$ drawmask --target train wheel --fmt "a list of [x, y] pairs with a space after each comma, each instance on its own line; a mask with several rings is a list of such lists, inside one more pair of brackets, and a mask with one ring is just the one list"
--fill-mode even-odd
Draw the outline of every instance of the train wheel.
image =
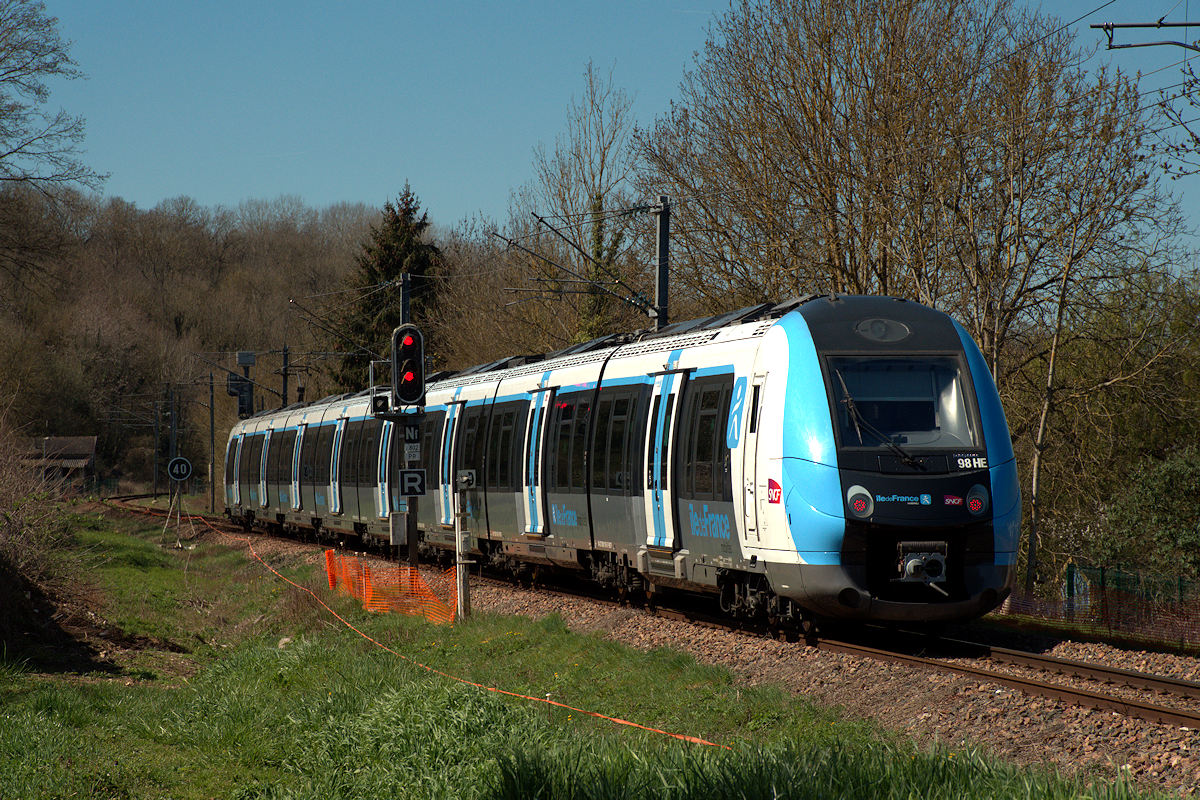
[[810, 645], [815, 645], [817, 641], [819, 631], [815, 620], [806, 614], [802, 613], [799, 620], [798, 629], [799, 634], [803, 637], [806, 643]]

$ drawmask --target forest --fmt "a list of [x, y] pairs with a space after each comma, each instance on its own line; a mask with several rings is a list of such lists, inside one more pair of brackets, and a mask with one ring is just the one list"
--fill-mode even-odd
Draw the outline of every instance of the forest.
[[633, 119], [631, 95], [590, 61], [561, 127], [532, 141], [528, 182], [513, 188], [506, 218], [445, 221], [420, 204], [420, 186], [401, 185], [383, 209], [355, 203], [314, 209], [296, 196], [250, 201], [231, 207], [201, 207], [185, 194], [147, 210], [103, 193], [103, 176], [81, 161], [82, 121], [46, 111], [45, 80], [78, 69], [39, 2], [0, 2], [0, 29], [24, 31], [40, 57], [24, 60], [18, 47], [0, 48], [0, 230], [0, 389], [3, 436], [97, 435], [100, 477], [124, 485], [147, 484], [168, 450], [170, 423], [179, 425], [179, 451], [205, 467], [209, 460], [209, 385], [213, 380], [218, 449], [238, 410], [225, 385], [239, 352], [254, 352], [255, 408], [279, 406], [286, 347], [290, 402], [367, 387], [369, 360], [386, 358], [390, 330], [399, 322], [399, 276], [411, 275], [414, 320], [425, 329], [430, 373], [651, 326], [640, 305], [652, 297], [656, 198], [671, 198], [671, 319], [679, 320], [809, 293], [888, 294], [932, 305], [959, 319], [981, 346], [1001, 392], [1019, 461], [1026, 516], [1023, 582], [1051, 582], [1070, 561], [1200, 577], [1200, 513], [1189, 501], [1200, 493], [1200, 284], [1191, 232], [1170, 189], [1170, 178], [1191, 170], [1197, 142], [1184, 119], [1194, 78], [1175, 97], [1149, 97], [1121, 70], [1086, 70], [1084, 50], [1061, 21], [1006, 0], [773, 0], [737, 2], [717, 18], [680, 81], [677, 100], [646, 126]]

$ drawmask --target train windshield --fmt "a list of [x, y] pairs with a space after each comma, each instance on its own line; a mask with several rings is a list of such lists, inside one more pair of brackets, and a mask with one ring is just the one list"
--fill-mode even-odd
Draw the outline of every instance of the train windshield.
[[829, 357], [828, 364], [834, 398], [839, 439], [843, 447], [876, 447], [892, 445], [907, 445], [923, 447], [972, 448], [979, 446], [978, 426], [963, 385], [966, 377], [958, 359], [951, 356], [921, 356], [912, 357]]

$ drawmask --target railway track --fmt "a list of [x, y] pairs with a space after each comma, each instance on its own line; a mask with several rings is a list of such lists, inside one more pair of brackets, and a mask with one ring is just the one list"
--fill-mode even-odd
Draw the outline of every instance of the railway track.
[[[998, 684], [1033, 695], [1093, 709], [1111, 711], [1135, 718], [1190, 729], [1200, 729], [1200, 711], [1159, 704], [1113, 691], [1093, 689], [955, 661], [943, 657], [918, 655], [891, 648], [882, 648], [844, 641], [821, 639], [815, 643], [817, 649], [958, 674], [975, 679]], [[970, 645], [989, 651], [981, 659], [1098, 683], [1187, 699], [1200, 698], [1200, 684], [1155, 675], [1038, 654], [979, 645]]]
[[[923, 635], [922, 640], [948, 652], [944, 655], [921, 655], [901, 646], [876, 646], [837, 639], [814, 637], [807, 644], [821, 650], [956, 674], [1005, 686], [1032, 695], [1092, 709], [1110, 711], [1135, 718], [1200, 731], [1200, 710], [1166, 705], [1129, 695], [1128, 690], [1190, 701], [1200, 700], [1200, 683], [1116, 667], [948, 638], [931, 639]], [[676, 610], [654, 609], [652, 613], [710, 627], [734, 627], [723, 620]], [[962, 658], [1097, 684], [1097, 688], [1053, 681], [977, 664], [961, 663]], [[740, 632], [766, 636], [764, 632], [742, 628]]]
[[[821, 650], [951, 673], [1012, 688], [1029, 695], [1187, 729], [1200, 730], [1200, 703], [1196, 710], [1166, 705], [1121, 693], [1122, 689], [1177, 698], [1184, 701], [1200, 701], [1200, 683], [1098, 664], [947, 638], [922, 639], [948, 651], [947, 655], [928, 656], [905, 651], [902, 647], [877, 647], [861, 643], [814, 636], [807, 644]], [[653, 607], [647, 613], [696, 625], [734, 631], [745, 635], [776, 638], [780, 635], [761, 626], [748, 626], [700, 612], [675, 608]], [[961, 664], [962, 658], [1028, 670], [1101, 685], [1095, 688], [1052, 681], [976, 664]], [[543, 590], [617, 606], [617, 601], [542, 585]]]
[[982, 655], [992, 662], [1027, 667], [1060, 675], [1094, 681], [1100, 683], [1121, 686], [1189, 699], [1200, 699], [1200, 683], [1121, 668], [1104, 666], [1082, 661], [950, 639], [942, 639], [950, 644], [983, 650]]
[[[1200, 731], [1200, 683], [1126, 669], [954, 639], [921, 636], [924, 652], [936, 647], [938, 655], [925, 655], [909, 646], [875, 646], [859, 642], [817, 637], [808, 639], [808, 644], [822, 651], [906, 665], [954, 674], [1003, 686], [1031, 695], [1182, 728]], [[660, 606], [646, 608], [646, 613], [695, 625], [722, 629], [754, 637], [779, 636], [763, 626], [747, 625], [693, 609]], [[622, 605], [618, 601], [593, 592], [539, 583], [536, 590], [613, 606]], [[1192, 702], [1198, 710], [1156, 703], [1160, 696]], [[143, 498], [134, 496], [109, 499], [131, 511], [147, 511], [129, 501]], [[512, 580], [474, 575], [472, 579], [517, 589]], [[1029, 673], [1046, 673], [1076, 684], [1042, 678]], [[1155, 702], [1144, 697], [1129, 696], [1131, 692], [1155, 695]], [[208, 522], [230, 528], [229, 522], [221, 518]], [[988, 668], [988, 662], [1002, 668]]]

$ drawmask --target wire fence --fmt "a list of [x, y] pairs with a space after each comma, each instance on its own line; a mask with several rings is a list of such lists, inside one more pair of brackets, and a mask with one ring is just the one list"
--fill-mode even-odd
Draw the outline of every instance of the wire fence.
[[1053, 596], [1014, 593], [1000, 610], [1001, 615], [1016, 615], [1063, 624], [1080, 631], [1110, 638], [1123, 638], [1147, 644], [1157, 644], [1200, 651], [1200, 583], [1182, 578], [1153, 575], [1107, 567], [1094, 567], [1071, 564], [1066, 569], [1063, 581]]

